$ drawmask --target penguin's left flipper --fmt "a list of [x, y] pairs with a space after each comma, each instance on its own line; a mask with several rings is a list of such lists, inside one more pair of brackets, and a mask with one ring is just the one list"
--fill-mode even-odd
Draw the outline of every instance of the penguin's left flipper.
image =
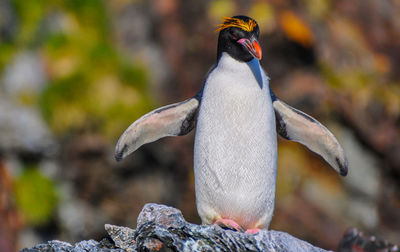
[[115, 154], [115, 158], [118, 162], [136, 150], [141, 146], [167, 136], [180, 136], [185, 135], [191, 131], [195, 126], [197, 118], [197, 114], [200, 102], [200, 93], [198, 95], [182, 102], [169, 105], [159, 108], [148, 113], [143, 116], [130, 125], [120, 138], [116, 146]]
[[275, 109], [277, 131], [280, 136], [288, 140], [299, 142], [309, 148], [309, 149], [323, 157], [335, 170], [343, 176], [346, 176], [348, 171], [348, 162], [342, 147], [332, 133], [325, 127], [315, 119], [308, 115], [284, 103], [273, 95], [272, 96], [274, 111]]

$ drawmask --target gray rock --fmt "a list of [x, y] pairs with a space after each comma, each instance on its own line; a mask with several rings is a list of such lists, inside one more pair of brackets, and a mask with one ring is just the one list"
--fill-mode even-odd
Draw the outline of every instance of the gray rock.
[[20, 251], [23, 252], [56, 252], [60, 251], [65, 252], [122, 252], [126, 250], [115, 247], [112, 243], [108, 243], [104, 241], [99, 242], [92, 240], [86, 241], [82, 241], [74, 245], [74, 246], [66, 242], [54, 240], [55, 241], [50, 241], [46, 244], [40, 244], [35, 246], [31, 248], [26, 248]]
[[113, 225], [107, 224], [106, 223], [105, 228], [107, 232], [110, 236], [115, 244], [115, 246], [129, 252], [132, 251], [136, 251], [136, 240], [135, 242], [136, 231], [132, 229], [125, 227], [121, 227]]
[[140, 213], [138, 217], [137, 224], [137, 228], [148, 222], [154, 222], [165, 226], [177, 228], [184, 226], [186, 223], [180, 210], [168, 206], [151, 203], [145, 205]]
[[99, 242], [98, 242], [94, 240], [90, 240], [88, 241], [82, 241], [78, 243], [75, 244], [75, 246], [74, 251], [79, 252], [91, 251], [94, 248], [98, 248]]
[[117, 251], [127, 251], [131, 252], [136, 251], [277, 251], [322, 252], [327, 250], [315, 247], [308, 243], [283, 232], [263, 230], [255, 235], [247, 234], [235, 231], [223, 229], [216, 225], [197, 225], [186, 222], [178, 209], [162, 205], [154, 204], [146, 204], [139, 215], [137, 229], [133, 229], [106, 224], [105, 228], [111, 238], [112, 242], [106, 239], [99, 242], [92, 240], [79, 242], [73, 246], [68, 243], [57, 241], [51, 241], [46, 244], [41, 244], [29, 249], [21, 250], [25, 252], [50, 251], [72, 251], [77, 252], [92, 251], [96, 252]]
[[34, 108], [19, 105], [3, 96], [2, 96], [0, 91], [0, 150], [6, 150], [10, 152], [27, 152], [42, 155], [50, 155], [54, 153], [58, 147], [53, 138], [49, 129], [38, 111]]
[[66, 242], [55, 240], [51, 241], [50, 241], [46, 244], [38, 244], [31, 248], [26, 248], [20, 251], [23, 252], [44, 252], [63, 251], [73, 251], [74, 247], [70, 244]]
[[229, 230], [225, 230], [216, 225], [209, 226], [192, 224], [185, 221], [180, 211], [174, 208], [155, 204], [146, 204], [139, 216], [137, 230], [136, 243], [138, 250], [151, 250], [155, 248], [164, 248], [171, 251], [271, 251], [325, 251], [325, 250], [315, 247], [286, 233], [275, 231], [270, 231], [264, 230], [255, 235], [247, 234]]
[[47, 77], [45, 73], [45, 67], [41, 56], [39, 53], [31, 51], [24, 51], [17, 54], [12, 61], [7, 64], [4, 70], [3, 77], [1, 81], [4, 87], [5, 93], [13, 97], [17, 97], [22, 94], [36, 94], [40, 92], [43, 88], [47, 82]]

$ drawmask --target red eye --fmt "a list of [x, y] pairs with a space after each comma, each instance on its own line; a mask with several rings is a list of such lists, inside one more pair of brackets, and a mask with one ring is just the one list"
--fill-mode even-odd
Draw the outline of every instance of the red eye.
[[237, 37], [232, 35], [232, 38], [235, 40], [237, 40]]

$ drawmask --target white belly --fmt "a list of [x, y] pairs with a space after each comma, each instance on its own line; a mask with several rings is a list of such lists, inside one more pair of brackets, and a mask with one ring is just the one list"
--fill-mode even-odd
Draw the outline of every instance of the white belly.
[[[248, 64], [237, 62], [225, 54], [216, 69], [209, 75], [204, 88], [197, 124], [194, 151], [194, 164], [197, 208], [203, 223], [209, 224], [220, 218], [228, 218], [234, 220], [244, 228], [261, 228], [268, 227], [272, 214], [274, 205], [277, 155], [277, 141], [275, 123], [275, 118], [269, 93], [268, 81], [264, 74], [261, 87], [252, 73]], [[243, 76], [251, 76], [251, 78], [243, 78]], [[234, 68], [230, 67], [234, 64]]]

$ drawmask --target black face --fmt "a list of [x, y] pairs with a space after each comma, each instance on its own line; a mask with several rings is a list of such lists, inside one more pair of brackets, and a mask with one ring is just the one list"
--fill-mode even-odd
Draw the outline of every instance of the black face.
[[[229, 27], [224, 29], [220, 31], [218, 41], [218, 45], [217, 60], [221, 57], [223, 52], [227, 52], [231, 56], [237, 60], [245, 62], [249, 62], [255, 57], [260, 59], [261, 55], [257, 55], [253, 46], [253, 42], [259, 47], [257, 40], [259, 35], [259, 28], [257, 24], [253, 31], [249, 32], [242, 29], [238, 27]], [[244, 16], [236, 16], [233, 18], [238, 18], [243, 20], [247, 22], [251, 18]], [[262, 51], [259, 49], [259, 53]], [[243, 43], [243, 41], [246, 42], [248, 43]]]

